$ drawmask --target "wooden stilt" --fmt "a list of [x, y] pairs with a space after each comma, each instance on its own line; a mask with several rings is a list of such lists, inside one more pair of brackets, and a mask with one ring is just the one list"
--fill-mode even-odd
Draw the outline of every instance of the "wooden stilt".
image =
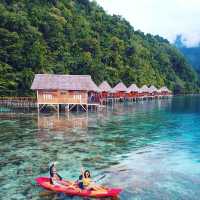
[[59, 103], [57, 106], [57, 111], [59, 116]]
[[85, 106], [81, 104], [81, 107], [86, 111], [88, 110], [84, 107]]
[[41, 104], [37, 103], [37, 108], [39, 114], [40, 111], [40, 105]]

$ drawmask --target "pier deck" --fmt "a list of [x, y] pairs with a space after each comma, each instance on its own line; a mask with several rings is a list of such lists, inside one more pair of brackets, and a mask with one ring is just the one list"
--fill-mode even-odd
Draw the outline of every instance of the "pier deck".
[[34, 110], [38, 110], [38, 112], [45, 110], [45, 108], [49, 107], [53, 108], [56, 112], [60, 112], [60, 107], [64, 107], [64, 111], [67, 112], [71, 112], [69, 111], [75, 110], [77, 111], [82, 110], [86, 112], [91, 111], [98, 111], [105, 108], [108, 104], [113, 104], [121, 102], [132, 102], [149, 100], [158, 99], [169, 98], [173, 96], [171, 95], [160, 95], [158, 96], [146, 96], [136, 97], [116, 98], [112, 97], [104, 98], [100, 99], [100, 103], [93, 102], [85, 103], [80, 102], [72, 103], [74, 102], [68, 103], [61, 102], [57, 103], [53, 102], [51, 103], [37, 102], [37, 99], [34, 97], [0, 97], [0, 108], [1, 106], [0, 112], [9, 111], [9, 109], [16, 110], [29, 110], [27, 111]]

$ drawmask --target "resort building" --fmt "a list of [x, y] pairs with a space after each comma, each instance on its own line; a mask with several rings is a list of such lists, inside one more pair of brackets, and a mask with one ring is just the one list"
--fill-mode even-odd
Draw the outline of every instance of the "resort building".
[[127, 88], [124, 83], [121, 82], [119, 83], [111, 90], [112, 96], [114, 98], [117, 100], [117, 99], [120, 100], [125, 98], [126, 96]]
[[149, 93], [150, 91], [151, 96], [158, 96], [159, 94], [158, 89], [153, 85], [152, 84], [149, 88]]
[[100, 97], [102, 98], [106, 98], [110, 97], [111, 92], [112, 88], [111, 87], [107, 81], [103, 81], [99, 86], [100, 92], [101, 90]]
[[157, 97], [166, 97], [171, 96], [172, 92], [166, 87], [163, 87], [158, 90], [155, 86], [148, 87], [145, 85], [140, 88], [135, 84], [130, 85], [128, 89], [125, 84], [121, 82], [117, 84], [113, 89], [107, 81], [102, 82], [98, 87], [93, 81], [90, 75], [66, 75], [44, 74], [36, 74], [31, 87], [32, 90], [36, 91], [37, 97], [37, 107], [39, 112], [49, 106], [59, 112], [61, 108], [66, 111], [70, 111], [75, 109], [80, 110], [88, 111], [88, 109], [95, 110], [105, 107], [100, 104], [114, 103], [113, 102], [129, 100], [131, 101], [136, 100], [140, 100]]
[[64, 75], [44, 74], [36, 74], [31, 87], [31, 89], [36, 91], [37, 95], [37, 101], [38, 111], [44, 108], [48, 105], [54, 108], [59, 112], [59, 107], [60, 105], [64, 106], [66, 111], [71, 111], [75, 106], [77, 109], [81, 106], [83, 110], [87, 111], [89, 106], [93, 106], [97, 108], [99, 104], [99, 93], [100, 91], [96, 84], [93, 81], [89, 75]]
[[168, 96], [172, 95], [172, 91], [170, 91], [167, 87], [163, 86], [165, 87], [161, 87], [159, 90], [159, 95], [164, 96]]
[[145, 85], [143, 85], [139, 90], [139, 95], [142, 97], [146, 97], [150, 95], [150, 93], [149, 88]]
[[139, 89], [136, 84], [133, 84], [129, 86], [126, 93], [127, 93], [129, 99], [135, 98], [139, 96]]

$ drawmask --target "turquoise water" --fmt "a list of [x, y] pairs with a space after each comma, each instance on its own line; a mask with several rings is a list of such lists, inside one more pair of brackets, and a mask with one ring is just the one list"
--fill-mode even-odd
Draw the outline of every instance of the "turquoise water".
[[45, 115], [4, 113], [0, 114], [0, 190], [0, 200], [16, 200], [32, 199], [37, 200], [68, 199], [81, 200], [81, 198], [75, 197], [68, 197], [61, 194], [54, 194], [36, 186], [33, 178], [43, 175], [48, 175], [48, 166], [51, 161], [58, 161], [57, 169], [62, 176], [71, 179], [76, 179], [79, 174], [79, 170], [81, 165], [91, 170], [94, 177], [106, 176], [98, 182], [106, 185], [120, 187], [124, 190], [119, 198], [120, 200], [147, 199], [163, 200], [180, 199], [194, 200], [200, 198], [200, 97], [177, 97], [172, 99], [155, 101], [132, 103], [125, 105], [121, 104], [110, 107], [102, 112], [96, 113], [83, 114], [74, 113], [58, 115], [54, 114]]

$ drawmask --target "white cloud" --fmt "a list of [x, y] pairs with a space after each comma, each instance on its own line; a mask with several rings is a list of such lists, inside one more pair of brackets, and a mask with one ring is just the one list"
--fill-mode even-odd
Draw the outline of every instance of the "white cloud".
[[200, 41], [200, 0], [96, 0], [108, 13], [113, 14], [117, 14], [121, 15], [129, 21], [133, 25], [135, 29], [139, 29], [147, 33], [158, 34], [164, 37], [173, 42], [177, 34], [182, 34], [186, 41], [184, 42], [189, 46], [193, 46], [197, 45]]

